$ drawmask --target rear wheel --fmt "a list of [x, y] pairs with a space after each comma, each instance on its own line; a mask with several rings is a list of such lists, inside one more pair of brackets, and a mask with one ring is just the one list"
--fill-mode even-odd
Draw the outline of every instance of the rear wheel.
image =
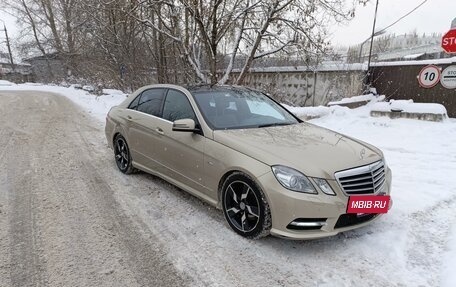
[[132, 173], [134, 170], [132, 163], [131, 157], [127, 142], [123, 136], [119, 134], [115, 137], [114, 142], [114, 151], [115, 159], [117, 166], [122, 173], [128, 174]]
[[222, 208], [226, 219], [231, 228], [239, 234], [248, 238], [260, 238], [268, 235], [271, 228], [271, 219], [270, 208], [262, 191], [250, 177], [240, 172], [236, 172], [227, 177], [222, 187]]

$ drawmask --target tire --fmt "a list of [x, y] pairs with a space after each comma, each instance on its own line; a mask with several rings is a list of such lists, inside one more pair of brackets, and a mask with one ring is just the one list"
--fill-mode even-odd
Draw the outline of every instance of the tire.
[[132, 160], [128, 145], [125, 139], [122, 135], [118, 134], [115, 138], [113, 143], [114, 157], [117, 166], [120, 171], [125, 174], [130, 174], [134, 172], [134, 169], [132, 165]]
[[248, 176], [241, 172], [235, 172], [228, 176], [223, 184], [221, 196], [222, 200], [222, 208], [225, 218], [232, 229], [240, 235], [247, 238], [256, 239], [269, 235], [272, 223], [270, 209], [264, 194], [257, 184]]

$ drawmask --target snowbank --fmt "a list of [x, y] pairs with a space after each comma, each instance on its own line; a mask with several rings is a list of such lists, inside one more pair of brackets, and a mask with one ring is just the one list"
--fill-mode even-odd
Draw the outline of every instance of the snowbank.
[[410, 113], [418, 113], [441, 114], [447, 114], [446, 108], [443, 105], [434, 103], [416, 103], [412, 100], [391, 100], [388, 102], [379, 102], [374, 104], [371, 109], [373, 111], [379, 111], [383, 112], [398, 111]]
[[99, 96], [91, 94], [90, 93], [79, 88], [80, 85], [73, 85], [70, 87], [66, 87], [54, 86], [30, 83], [26, 84], [21, 84], [14, 86], [0, 86], [0, 90], [17, 90], [40, 91], [53, 92], [65, 96], [80, 106], [102, 122], [105, 122], [106, 115], [112, 106], [120, 104], [128, 96], [122, 93], [105, 95]]
[[102, 93], [105, 95], [126, 95], [123, 91], [116, 89], [102, 89]]
[[0, 86], [11, 86], [16, 85], [15, 83], [5, 80], [0, 80]]
[[[370, 110], [372, 105], [378, 101], [381, 101], [385, 99], [384, 95], [377, 96], [372, 94], [356, 96], [329, 103], [328, 105], [331, 104], [330, 106], [306, 107], [293, 107], [285, 104], [281, 104], [291, 112], [297, 116], [304, 119], [311, 119], [323, 117], [330, 115], [343, 116], [348, 113], [354, 113], [365, 117], [369, 116]], [[351, 103], [355, 103], [357, 102], [368, 102], [367, 104], [362, 106], [355, 109], [351, 109], [344, 106], [344, 104]]]
[[20, 85], [29, 86], [41, 86], [44, 84], [42, 83], [28, 82], [25, 83]]
[[313, 107], [294, 107], [284, 104], [280, 104], [283, 106], [298, 117], [313, 118], [321, 117], [326, 115], [330, 113], [331, 111], [332, 110], [328, 107], [323, 106]]
[[377, 102], [382, 101], [386, 98], [385, 97], [384, 95], [380, 95], [368, 94], [366, 95], [362, 95], [346, 98], [344, 98], [338, 101], [333, 101], [328, 103], [328, 106], [344, 104], [350, 103], [361, 102], [370, 102], [375, 101]]
[[351, 104], [349, 103], [367, 102], [367, 104], [361, 106], [353, 109], [351, 113], [366, 117], [370, 115], [375, 116], [385, 116], [385, 113], [397, 112], [401, 112], [405, 114], [416, 114], [417, 116], [412, 118], [426, 120], [433, 120], [418, 116], [420, 115], [434, 115], [439, 116], [439, 121], [443, 120], [448, 118], [446, 109], [443, 105], [434, 103], [414, 103], [413, 100], [391, 100], [388, 102], [381, 102], [385, 99], [385, 95], [376, 96], [372, 94], [367, 95], [362, 95], [349, 98], [345, 98], [341, 100], [328, 103], [329, 107], [325, 106], [311, 107], [293, 107], [285, 104], [281, 104], [295, 115], [306, 120], [333, 115], [345, 115], [346, 113], [350, 113], [344, 105]]
[[84, 90], [88, 92], [92, 92], [91, 93], [95, 91], [95, 88], [93, 86], [89, 85], [85, 85], [81, 88]]

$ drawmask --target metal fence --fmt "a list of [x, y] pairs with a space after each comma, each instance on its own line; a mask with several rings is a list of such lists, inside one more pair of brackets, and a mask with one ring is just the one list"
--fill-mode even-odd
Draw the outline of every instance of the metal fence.
[[373, 80], [373, 86], [376, 87], [378, 93], [386, 95], [387, 99], [412, 99], [416, 102], [431, 103], [438, 103], [445, 106], [449, 117], [456, 117], [456, 89], [448, 89], [442, 86], [440, 82], [431, 88], [424, 88], [419, 85], [418, 76], [423, 67], [432, 64], [438, 66], [442, 70], [451, 65], [456, 65], [456, 57], [447, 59], [419, 61], [404, 62], [376, 63], [371, 67], [371, 71]]

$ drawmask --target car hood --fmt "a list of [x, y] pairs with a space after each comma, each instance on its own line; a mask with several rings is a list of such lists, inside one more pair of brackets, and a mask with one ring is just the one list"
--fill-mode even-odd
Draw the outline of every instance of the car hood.
[[284, 165], [298, 170], [308, 176], [330, 179], [334, 179], [334, 172], [371, 163], [381, 159], [382, 155], [380, 150], [368, 144], [333, 131], [307, 123], [299, 123], [301, 124], [252, 129], [220, 130], [214, 131], [214, 140], [220, 143], [269, 165]]

